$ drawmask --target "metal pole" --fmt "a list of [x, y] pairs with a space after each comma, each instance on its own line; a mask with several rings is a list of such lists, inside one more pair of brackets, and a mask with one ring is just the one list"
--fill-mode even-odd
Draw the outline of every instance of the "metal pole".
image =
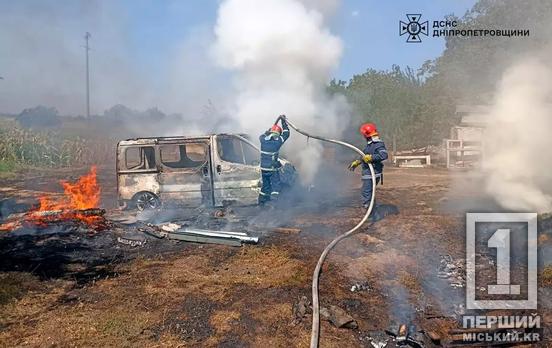
[[88, 120], [90, 117], [90, 105], [89, 86], [89, 49], [90, 51], [89, 44], [89, 39], [92, 35], [88, 32], [86, 32], [85, 35], [85, 45], [86, 67], [86, 116]]

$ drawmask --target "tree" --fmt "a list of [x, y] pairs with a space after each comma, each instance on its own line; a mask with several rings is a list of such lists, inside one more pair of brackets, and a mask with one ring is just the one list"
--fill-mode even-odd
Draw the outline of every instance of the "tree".
[[44, 106], [37, 106], [33, 108], [24, 109], [16, 118], [17, 122], [24, 128], [32, 128], [36, 129], [41, 128], [55, 128], [60, 126], [62, 122], [59, 117], [59, 114], [56, 108], [52, 107], [49, 108]]

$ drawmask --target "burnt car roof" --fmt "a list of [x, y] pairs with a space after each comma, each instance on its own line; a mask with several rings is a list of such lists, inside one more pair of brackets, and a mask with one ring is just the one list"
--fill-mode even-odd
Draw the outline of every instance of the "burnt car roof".
[[247, 135], [243, 134], [225, 133], [216, 133], [218, 134], [213, 134], [197, 136], [176, 136], [154, 137], [148, 137], [132, 138], [124, 140], [119, 141], [118, 145], [139, 145], [148, 144], [171, 143], [175, 143], [192, 140], [209, 140], [212, 136], [217, 135], [219, 136], [224, 135], [236, 135], [247, 138]]

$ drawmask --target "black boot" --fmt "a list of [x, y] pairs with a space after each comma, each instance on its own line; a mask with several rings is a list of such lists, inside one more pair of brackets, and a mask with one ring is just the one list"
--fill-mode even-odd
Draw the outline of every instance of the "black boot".
[[270, 197], [265, 196], [263, 195], [259, 195], [258, 198], [258, 202], [259, 206], [264, 206], [269, 200], [270, 202]]

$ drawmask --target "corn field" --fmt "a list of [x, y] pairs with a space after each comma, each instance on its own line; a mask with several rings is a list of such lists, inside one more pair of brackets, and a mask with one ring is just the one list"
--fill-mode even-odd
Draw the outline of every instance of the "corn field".
[[113, 160], [115, 150], [115, 142], [110, 139], [85, 139], [80, 137], [70, 138], [64, 138], [57, 132], [41, 132], [26, 130], [15, 127], [7, 129], [0, 129], [0, 161], [10, 162], [20, 164], [41, 167], [59, 167], [105, 163]]

